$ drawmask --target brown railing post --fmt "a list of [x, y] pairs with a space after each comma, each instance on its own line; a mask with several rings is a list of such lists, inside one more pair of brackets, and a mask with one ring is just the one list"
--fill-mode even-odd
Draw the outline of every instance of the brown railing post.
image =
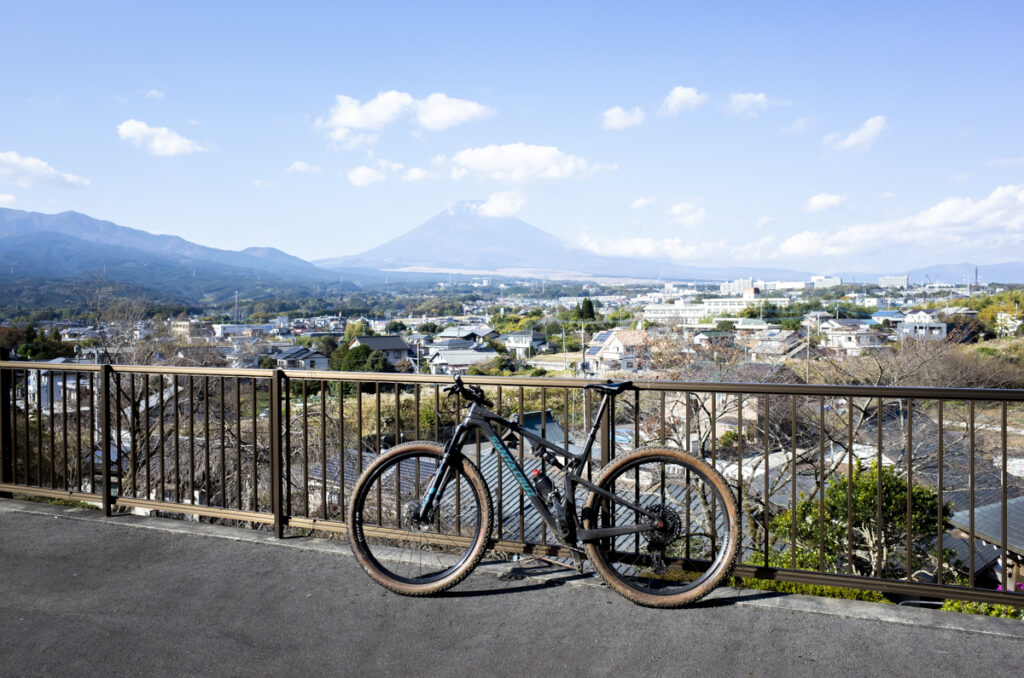
[[607, 396], [609, 399], [609, 406], [605, 408], [600, 421], [600, 431], [599, 435], [601, 467], [607, 466], [614, 454], [610, 443], [611, 433], [610, 418], [611, 420], [611, 396]]
[[101, 371], [101, 387], [100, 432], [102, 487], [102, 507], [105, 516], [110, 516], [112, 507], [110, 461], [110, 453], [113, 443], [111, 436], [111, 419], [110, 404], [112, 367], [108, 364], [104, 364]]
[[276, 368], [270, 381], [270, 394], [269, 415], [271, 466], [271, 505], [274, 518], [274, 533], [276, 538], [283, 538], [284, 516], [282, 498], [282, 447], [281, 443], [282, 429], [282, 419], [281, 415], [283, 371]]
[[[11, 420], [13, 409], [13, 374], [11, 370], [5, 368], [0, 370], [0, 482], [7, 484], [14, 484], [14, 458], [13, 437], [11, 427]], [[10, 348], [0, 348], [0, 361], [6, 361], [10, 359]], [[0, 492], [0, 498], [11, 498], [12, 494], [8, 492]]]

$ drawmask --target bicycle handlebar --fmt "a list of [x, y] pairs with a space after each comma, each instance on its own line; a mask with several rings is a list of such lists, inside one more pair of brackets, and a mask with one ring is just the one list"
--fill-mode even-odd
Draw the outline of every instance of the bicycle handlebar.
[[483, 390], [479, 386], [465, 385], [462, 381], [460, 376], [456, 375], [452, 386], [444, 389], [445, 393], [449, 396], [457, 394], [472, 402], [476, 403], [487, 408], [492, 408], [495, 404], [485, 397]]

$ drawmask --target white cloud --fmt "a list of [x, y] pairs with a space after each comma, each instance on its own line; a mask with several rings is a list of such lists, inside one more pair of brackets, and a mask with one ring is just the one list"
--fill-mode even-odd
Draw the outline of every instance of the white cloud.
[[151, 99], [163, 99], [165, 95], [162, 91], [155, 89], [150, 89], [145, 93], [144, 97]]
[[452, 177], [457, 179], [471, 173], [501, 181], [522, 181], [532, 179], [564, 179], [586, 175], [598, 170], [612, 168], [607, 166], [592, 165], [582, 158], [568, 154], [553, 146], [528, 145], [521, 143], [488, 146], [461, 150], [452, 157]]
[[879, 195], [879, 198], [884, 199], [891, 199], [897, 196], [896, 195], [895, 193], [890, 191], [886, 191]]
[[786, 105], [788, 102], [772, 99], [763, 93], [734, 93], [729, 96], [728, 103], [726, 107], [727, 112], [734, 115], [744, 115], [748, 117], [754, 117], [772, 106], [777, 106]]
[[290, 173], [321, 173], [321, 167], [307, 163], [305, 161], [295, 161], [285, 169], [285, 172]]
[[846, 259], [900, 250], [918, 255], [934, 254], [948, 256], [950, 252], [957, 252], [959, 256], [967, 256], [971, 253], [986, 252], [1000, 254], [1020, 250], [1024, 245], [1024, 185], [1006, 185], [998, 188], [981, 200], [966, 198], [950, 198], [904, 219], [852, 225], [833, 231], [806, 231], [793, 235], [780, 244], [781, 254], [796, 257], [836, 256]]
[[270, 187], [263, 180], [259, 179], [253, 179], [252, 185], [256, 188], [261, 190]]
[[968, 180], [971, 176], [970, 172], [965, 171], [961, 171], [952, 175], [946, 180], [951, 183], [962, 183]]
[[436, 174], [422, 168], [416, 167], [407, 169], [402, 177], [403, 181], [411, 182], [424, 180], [430, 178], [435, 178]]
[[14, 204], [16, 201], [15, 196], [11, 194], [0, 194], [0, 206], [5, 206]]
[[702, 224], [706, 215], [705, 209], [697, 204], [690, 202], [682, 202], [671, 205], [669, 212], [674, 221], [686, 227], [695, 227]]
[[603, 112], [603, 129], [620, 130], [635, 126], [641, 125], [644, 121], [645, 117], [643, 110], [639, 107], [635, 107], [632, 111], [628, 111], [618, 105]]
[[631, 204], [631, 208], [636, 209], [646, 207], [654, 204], [655, 200], [654, 196], [649, 196], [645, 197], [641, 196], [634, 200]]
[[845, 136], [837, 131], [824, 136], [823, 143], [827, 146], [839, 151], [852, 150], [864, 150], [870, 147], [877, 138], [886, 128], [886, 118], [882, 116], [875, 116], [865, 121], [862, 126]]
[[785, 134], [793, 134], [802, 132], [812, 123], [813, 119], [806, 116], [799, 116], [791, 123], [780, 128], [781, 132]]
[[137, 146], [145, 145], [151, 155], [164, 156], [185, 155], [197, 152], [206, 152], [204, 148], [197, 143], [182, 136], [176, 132], [166, 127], [152, 127], [146, 123], [138, 120], [131, 119], [123, 122], [117, 128], [120, 138], [129, 141]]
[[664, 260], [703, 260], [722, 250], [722, 244], [698, 242], [688, 238], [666, 238], [660, 239], [647, 237], [603, 238], [585, 232], [573, 240], [573, 244], [588, 251], [605, 256], [610, 256], [657, 259]]
[[952, 251], [962, 258], [981, 262], [1005, 260], [1024, 247], [1024, 184], [1000, 186], [983, 199], [950, 198], [910, 216], [898, 219], [850, 225], [836, 229], [807, 230], [793, 234], [781, 241], [775, 236], [767, 235], [757, 240], [725, 237], [712, 241], [703, 241], [690, 237], [656, 239], [639, 237], [603, 238], [584, 233], [575, 241], [583, 248], [600, 254], [642, 257], [704, 263], [709, 260], [786, 262], [788, 266], [799, 260], [812, 260], [820, 270], [847, 268], [853, 266], [921, 265], [943, 261]]
[[511, 216], [518, 213], [525, 204], [525, 198], [518, 193], [510, 192], [497, 192], [490, 195], [487, 201], [478, 204], [473, 208], [478, 214], [488, 217], [504, 217]]
[[379, 169], [389, 172], [399, 172], [404, 169], [405, 166], [401, 163], [396, 162], [384, 159], [379, 159], [377, 162]]
[[767, 225], [767, 224], [771, 223], [775, 221], [775, 219], [771, 217], [763, 216], [758, 219], [755, 225], [755, 229], [760, 229]]
[[491, 108], [473, 101], [449, 97], [442, 93], [433, 93], [417, 103], [417, 120], [422, 127], [434, 131], [441, 130], [473, 120], [493, 116], [496, 112]]
[[379, 131], [387, 125], [407, 115], [413, 115], [420, 126], [431, 131], [442, 130], [471, 120], [494, 115], [494, 110], [477, 102], [449, 97], [442, 93], [434, 93], [421, 100], [417, 100], [409, 93], [393, 90], [379, 93], [376, 97], [364, 103], [354, 98], [338, 94], [327, 118], [317, 118], [315, 126], [326, 133], [328, 137], [348, 148], [375, 142], [378, 135], [359, 131], [364, 130]]
[[991, 166], [1002, 167], [1017, 167], [1024, 166], [1024, 156], [1019, 157], [1015, 157], [999, 158], [991, 160], [987, 164]]
[[679, 86], [673, 88], [665, 98], [658, 112], [663, 115], [676, 115], [683, 110], [692, 110], [704, 104], [708, 99], [708, 94], [699, 92], [694, 88]]
[[820, 193], [809, 198], [804, 209], [809, 212], [817, 212], [836, 207], [845, 203], [848, 198], [844, 195]]
[[20, 156], [16, 151], [0, 152], [0, 183], [12, 184], [22, 187], [30, 187], [36, 185], [65, 186], [89, 186], [89, 180], [72, 174], [58, 171], [46, 162], [38, 158], [26, 156]]
[[347, 177], [352, 184], [356, 186], [367, 186], [386, 179], [386, 175], [376, 169], [366, 166], [360, 166], [351, 170], [347, 173]]

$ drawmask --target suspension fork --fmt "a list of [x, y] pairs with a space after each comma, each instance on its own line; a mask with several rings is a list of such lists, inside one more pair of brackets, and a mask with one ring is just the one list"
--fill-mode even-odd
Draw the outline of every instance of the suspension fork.
[[453, 436], [446, 445], [436, 471], [428, 487], [424, 498], [414, 518], [418, 521], [429, 523], [433, 521], [438, 501], [442, 490], [449, 481], [456, 470], [455, 466], [461, 458], [461, 448], [469, 426], [465, 421], [456, 428]]

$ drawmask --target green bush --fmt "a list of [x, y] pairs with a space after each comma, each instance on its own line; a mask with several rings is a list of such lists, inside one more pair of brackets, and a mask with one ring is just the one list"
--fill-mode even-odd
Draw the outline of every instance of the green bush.
[[1018, 609], [1008, 605], [986, 603], [982, 602], [947, 599], [941, 607], [942, 610], [964, 613], [1014, 619], [1024, 619], [1024, 608]]
[[749, 578], [740, 579], [735, 577], [731, 579], [730, 586], [791, 594], [808, 595], [831, 598], [892, 604], [892, 602], [881, 593], [877, 591], [853, 589], [840, 587], [806, 584], [791, 582]]

